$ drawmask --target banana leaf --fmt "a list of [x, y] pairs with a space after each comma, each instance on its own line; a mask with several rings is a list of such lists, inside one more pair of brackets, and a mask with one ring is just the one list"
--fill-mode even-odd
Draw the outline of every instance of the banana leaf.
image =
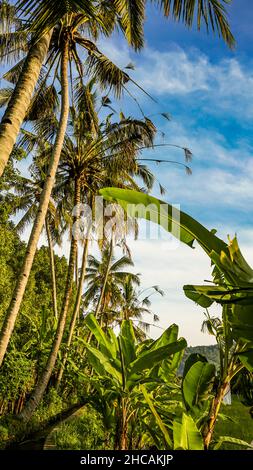
[[201, 434], [198, 429], [192, 417], [184, 413], [181, 420], [175, 419], [173, 423], [173, 428], [174, 450], [204, 450], [203, 440]]

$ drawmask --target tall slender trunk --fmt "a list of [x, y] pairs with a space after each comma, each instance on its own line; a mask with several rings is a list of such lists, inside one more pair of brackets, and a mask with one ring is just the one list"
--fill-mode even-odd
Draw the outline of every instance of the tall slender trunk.
[[108, 261], [104, 278], [102, 287], [99, 298], [96, 308], [95, 313], [96, 318], [98, 318], [101, 308], [102, 303], [104, 296], [105, 291], [108, 279], [108, 274], [109, 276], [111, 262], [113, 249], [113, 241], [111, 238], [110, 246], [109, 250]]
[[9, 103], [0, 124], [0, 176], [1, 176], [7, 163], [16, 140], [21, 126], [26, 115], [36, 83], [37, 83], [40, 71], [48, 50], [52, 32], [49, 32], [31, 46], [27, 56], [23, 67]]
[[[43, 396], [48, 384], [54, 368], [63, 337], [72, 291], [73, 285], [73, 278], [75, 266], [76, 254], [76, 250], [78, 241], [74, 234], [72, 234], [70, 251], [67, 277], [63, 304], [60, 317], [58, 322], [56, 334], [53, 343], [46, 365], [35, 387], [34, 392], [19, 416], [25, 423], [29, 421], [33, 413], [39, 404]], [[75, 180], [75, 187], [74, 206], [79, 205], [80, 203], [80, 180]], [[79, 217], [77, 213], [73, 221], [75, 223]]]
[[76, 254], [75, 269], [75, 280], [76, 288], [78, 289], [79, 276], [78, 269], [78, 246], [77, 249]]
[[48, 242], [49, 251], [50, 263], [51, 274], [52, 290], [53, 311], [54, 311], [55, 318], [58, 319], [57, 297], [56, 279], [55, 270], [54, 252], [52, 238], [49, 223], [47, 215], [46, 217], [45, 223]]
[[58, 388], [62, 379], [71, 343], [76, 323], [80, 308], [82, 293], [83, 285], [86, 273], [89, 240], [87, 235], [84, 246], [83, 253], [81, 271], [80, 276], [74, 310], [71, 321], [70, 326], [66, 347], [61, 366], [57, 379], [56, 387]]
[[[98, 301], [95, 312], [95, 317], [98, 318], [101, 308], [104, 296], [105, 290], [107, 284], [109, 272], [110, 272], [110, 268], [113, 250], [113, 240], [111, 239], [107, 265], [105, 275], [103, 281], [103, 283]], [[92, 332], [89, 332], [86, 340], [88, 344], [89, 344], [93, 335]]]
[[24, 294], [32, 266], [39, 238], [44, 224], [52, 190], [64, 140], [67, 124], [69, 109], [68, 82], [68, 44], [66, 40], [63, 46], [61, 65], [61, 93], [62, 100], [60, 121], [55, 143], [50, 162], [47, 177], [41, 195], [37, 213], [28, 243], [23, 265], [19, 276], [17, 282], [10, 305], [5, 318], [0, 336], [0, 367], [1, 365], [15, 324], [15, 323]]

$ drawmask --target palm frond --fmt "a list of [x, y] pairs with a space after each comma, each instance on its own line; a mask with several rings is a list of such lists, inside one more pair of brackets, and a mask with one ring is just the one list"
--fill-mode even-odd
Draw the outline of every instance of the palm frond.
[[0, 107], [3, 107], [7, 105], [10, 99], [13, 92], [13, 89], [11, 87], [8, 87], [0, 89]]
[[138, 50], [142, 48], [144, 44], [144, 32], [143, 27], [145, 16], [145, 0], [114, 0], [113, 2], [116, 10], [119, 17], [118, 21], [121, 28], [129, 44], [134, 47], [135, 50]]
[[13, 28], [17, 29], [21, 27], [21, 23], [17, 16], [16, 8], [17, 7], [9, 2], [10, 1], [5, 0], [0, 2], [0, 33], [9, 33], [13, 31]]
[[25, 61], [25, 59], [22, 59], [3, 75], [3, 77], [6, 81], [7, 81], [15, 85], [17, 82], [21, 71]]
[[100, 85], [101, 89], [103, 90], [107, 88], [111, 89], [114, 93], [116, 98], [120, 98], [124, 89], [124, 86], [128, 83], [130, 79], [129, 75], [112, 62], [108, 57], [101, 53], [93, 43], [88, 44], [87, 40], [81, 40], [80, 44], [87, 48], [88, 52], [88, 57], [86, 61], [87, 69], [87, 73], [90, 77], [95, 78]]
[[226, 43], [231, 47], [235, 45], [235, 40], [230, 28], [227, 17], [226, 4], [230, 3], [230, 0], [155, 0], [150, 0], [154, 3], [158, 5], [163, 9], [165, 16], [171, 17], [176, 21], [182, 21], [187, 27], [192, 27], [195, 19], [198, 27], [196, 28], [201, 29], [202, 23], [203, 21], [207, 30], [212, 29], [213, 32], [217, 32], [219, 36], [223, 38]]
[[99, 18], [94, 4], [94, 0], [71, 0], [50, 0], [50, 4], [47, 0], [18, 0], [17, 5], [17, 12], [23, 16], [29, 17], [30, 30], [33, 31], [33, 36], [37, 39], [50, 30], [63, 19], [65, 15], [73, 13], [82, 13], [89, 18], [94, 19], [103, 26], [102, 18]]
[[29, 225], [34, 219], [36, 212], [36, 207], [35, 205], [31, 205], [19, 221], [17, 225], [16, 224], [16, 229], [18, 233], [22, 233], [27, 225]]
[[4, 33], [0, 34], [0, 59], [2, 63], [11, 63], [9, 62], [20, 60], [28, 50], [27, 32], [23, 31], [16, 32], [12, 32]]

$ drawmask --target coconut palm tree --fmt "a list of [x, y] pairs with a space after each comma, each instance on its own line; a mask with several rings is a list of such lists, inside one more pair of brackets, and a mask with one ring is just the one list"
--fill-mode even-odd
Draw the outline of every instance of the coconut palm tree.
[[28, 243], [23, 265], [15, 287], [10, 305], [5, 317], [1, 332], [0, 341], [0, 364], [1, 366], [13, 330], [24, 294], [32, 266], [39, 238], [44, 224], [53, 187], [58, 164], [60, 157], [66, 129], [69, 109], [68, 74], [68, 64], [69, 54], [68, 41], [64, 40], [62, 44], [61, 65], [60, 69], [61, 93], [61, 111], [58, 130], [55, 141], [54, 146], [48, 168], [48, 173], [40, 198], [37, 213]]
[[127, 279], [131, 280], [132, 283], [139, 284], [139, 275], [124, 270], [133, 265], [133, 261], [129, 256], [125, 255], [118, 259], [115, 259], [112, 240], [101, 250], [101, 258], [99, 259], [92, 255], [88, 256], [88, 263], [86, 279], [87, 287], [83, 298], [86, 309], [89, 304], [94, 311], [97, 318], [100, 318], [101, 323], [103, 323], [108, 326], [108, 315], [111, 310], [121, 303], [122, 299], [122, 288]]
[[[122, 287], [122, 299], [119, 306], [118, 315], [112, 316], [112, 320], [119, 324], [121, 324], [123, 320], [132, 320], [134, 324], [135, 336], [140, 340], [144, 340], [149, 330], [151, 324], [155, 324], [160, 318], [150, 310], [151, 303], [150, 298], [155, 292], [164, 296], [164, 292], [157, 286], [153, 286], [150, 288], [142, 290], [138, 290], [139, 283], [134, 283], [132, 279], [129, 276], [125, 281]], [[142, 316], [147, 315], [152, 317], [151, 323], [144, 320]]]

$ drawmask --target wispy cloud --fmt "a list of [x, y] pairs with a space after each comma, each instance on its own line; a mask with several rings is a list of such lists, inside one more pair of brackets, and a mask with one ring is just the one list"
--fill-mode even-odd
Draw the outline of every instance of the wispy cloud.
[[202, 106], [207, 113], [214, 114], [227, 111], [231, 113], [231, 117], [239, 117], [245, 119], [253, 117], [253, 63], [243, 64], [231, 55], [231, 58], [224, 58], [216, 62], [211, 61], [209, 57], [195, 48], [185, 50], [175, 45], [168, 51], [160, 51], [147, 46], [137, 59], [124, 43], [120, 44], [108, 39], [101, 46], [107, 55], [120, 66], [124, 67], [131, 61], [137, 62], [136, 71], [131, 73], [135, 80], [139, 83], [149, 92], [156, 96], [184, 98], [198, 100], [198, 105]]

